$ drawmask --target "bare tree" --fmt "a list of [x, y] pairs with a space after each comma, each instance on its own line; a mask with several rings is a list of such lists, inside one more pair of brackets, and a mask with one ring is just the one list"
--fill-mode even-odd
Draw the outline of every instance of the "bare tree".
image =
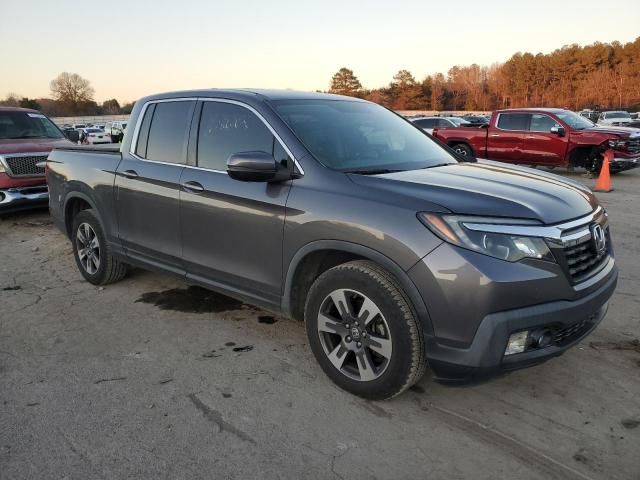
[[4, 106], [13, 107], [18, 107], [20, 102], [21, 96], [13, 92], [11, 92], [6, 95], [5, 99], [0, 101], [0, 105]]
[[54, 99], [61, 102], [75, 105], [81, 102], [93, 101], [94, 90], [88, 80], [75, 73], [63, 72], [50, 82], [50, 87], [51, 93]]

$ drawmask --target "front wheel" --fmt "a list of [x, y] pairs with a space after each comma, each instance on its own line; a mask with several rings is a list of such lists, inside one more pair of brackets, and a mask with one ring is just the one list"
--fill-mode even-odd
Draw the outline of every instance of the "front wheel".
[[392, 275], [373, 262], [367, 261], [353, 261], [333, 268], [322, 274], [314, 283], [308, 294], [305, 310], [305, 321], [311, 348], [322, 369], [337, 385], [353, 394], [372, 400], [382, 400], [396, 396], [410, 387], [423, 376], [426, 366], [425, 354], [421, 326], [408, 300]]
[[95, 213], [91, 208], [79, 212], [74, 219], [72, 229], [72, 240], [74, 256], [78, 267], [81, 273], [86, 280], [95, 285], [104, 285], [118, 281], [126, 275], [127, 267], [123, 262], [112, 256], [101, 225]]
[[465, 157], [470, 157], [474, 154], [473, 153], [471, 149], [468, 145], [461, 143], [452, 146], [451, 148], [458, 154]]

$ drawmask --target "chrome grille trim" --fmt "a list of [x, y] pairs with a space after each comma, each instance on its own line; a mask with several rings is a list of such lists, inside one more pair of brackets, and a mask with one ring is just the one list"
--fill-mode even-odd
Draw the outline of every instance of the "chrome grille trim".
[[44, 168], [37, 167], [37, 163], [44, 161], [46, 161], [50, 153], [49, 151], [45, 152], [15, 153], [0, 155], [0, 161], [5, 168], [7, 174], [12, 177], [33, 177], [44, 176], [45, 171]]

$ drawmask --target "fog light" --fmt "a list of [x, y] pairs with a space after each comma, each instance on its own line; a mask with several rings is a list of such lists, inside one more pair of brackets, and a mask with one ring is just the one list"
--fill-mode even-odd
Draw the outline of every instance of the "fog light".
[[551, 331], [547, 330], [536, 330], [532, 331], [529, 337], [529, 345], [533, 348], [544, 348], [552, 344], [553, 340], [553, 335]]
[[528, 331], [520, 331], [522, 332], [515, 333], [510, 336], [505, 352], [505, 355], [510, 355], [524, 352], [527, 346]]

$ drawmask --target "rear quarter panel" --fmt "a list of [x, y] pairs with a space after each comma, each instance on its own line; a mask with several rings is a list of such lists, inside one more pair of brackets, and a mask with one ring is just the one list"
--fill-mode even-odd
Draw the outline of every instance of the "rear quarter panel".
[[60, 222], [64, 222], [67, 203], [74, 198], [80, 198], [86, 201], [95, 209], [102, 222], [108, 241], [115, 244], [118, 240], [118, 233], [117, 220], [115, 215], [114, 190], [115, 171], [121, 160], [121, 153], [109, 151], [100, 152], [96, 149], [88, 149], [60, 150], [56, 149], [50, 154], [47, 165], [47, 176], [50, 192], [50, 212]]

